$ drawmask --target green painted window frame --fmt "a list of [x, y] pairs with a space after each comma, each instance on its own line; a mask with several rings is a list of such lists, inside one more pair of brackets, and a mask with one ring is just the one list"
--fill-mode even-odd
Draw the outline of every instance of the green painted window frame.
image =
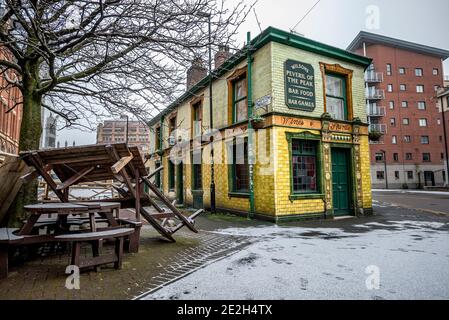
[[[321, 136], [308, 132], [295, 133], [287, 132], [286, 135], [288, 141], [289, 155], [290, 179], [290, 193], [289, 200], [310, 199], [323, 199], [325, 195], [324, 194], [323, 173], [324, 175], [322, 144]], [[294, 190], [293, 185], [293, 157], [292, 146], [293, 140], [313, 140], [316, 144], [316, 160], [317, 182], [317, 190], [310, 192], [299, 192]]]
[[[235, 188], [236, 182], [236, 176], [235, 172], [236, 170], [235, 166], [236, 166], [235, 160], [236, 154], [237, 139], [234, 137], [231, 141], [227, 142], [227, 148], [228, 152], [227, 154], [228, 158], [232, 152], [232, 159], [228, 159], [228, 195], [232, 197], [239, 197], [244, 198], [249, 197], [249, 181], [248, 184], [248, 190], [239, 190]], [[248, 173], [249, 176], [249, 164], [248, 151], [245, 156], [246, 157], [246, 161]], [[243, 137], [243, 143], [248, 144], [248, 137]]]
[[168, 160], [168, 187], [169, 191], [174, 191], [175, 189], [175, 166], [173, 162], [169, 159]]
[[328, 97], [336, 99], [343, 100], [344, 112], [344, 119], [336, 119], [339, 120], [345, 120], [347, 121], [349, 117], [348, 111], [347, 92], [347, 78], [344, 76], [331, 72], [327, 72], [325, 73], [326, 77], [329, 76], [342, 80], [343, 86], [342, 90], [343, 92], [343, 97], [334, 96], [332, 95], [328, 95], [326, 91], [325, 95], [326, 93], [326, 101]]
[[[247, 80], [246, 73], [245, 73], [240, 76], [232, 80], [232, 124], [233, 124], [237, 123], [236, 106], [239, 102], [246, 100], [247, 101], [248, 94], [247, 81], [246, 84], [246, 95], [236, 100], [236, 84], [242, 80], [248, 81]], [[246, 121], [249, 119], [245, 119], [238, 122]], [[248, 103], [246, 103], [246, 107], [248, 111]]]
[[[191, 187], [192, 191], [203, 191], [203, 187], [202, 170], [202, 164], [195, 164], [194, 161], [194, 154], [196, 153], [200, 153], [200, 157], [202, 154], [202, 150], [196, 150], [196, 152], [194, 151], [191, 152]], [[196, 176], [195, 166], [199, 166], [201, 173], [200, 182], [198, 183], [199, 182], [195, 179], [198, 179], [197, 174]], [[200, 187], [197, 186], [200, 185]]]

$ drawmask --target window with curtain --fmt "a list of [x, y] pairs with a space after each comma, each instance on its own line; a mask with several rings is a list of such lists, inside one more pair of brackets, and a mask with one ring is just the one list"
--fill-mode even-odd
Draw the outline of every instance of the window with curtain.
[[346, 81], [344, 77], [339, 76], [331, 74], [326, 74], [326, 105], [327, 111], [334, 119], [341, 120], [347, 120], [347, 113], [346, 90]]

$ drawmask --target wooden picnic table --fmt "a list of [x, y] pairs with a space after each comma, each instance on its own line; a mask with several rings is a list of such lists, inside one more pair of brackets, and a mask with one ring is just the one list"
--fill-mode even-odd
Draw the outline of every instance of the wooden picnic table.
[[29, 217], [23, 227], [19, 230], [18, 235], [30, 235], [32, 231], [42, 214], [58, 214], [57, 223], [60, 226], [67, 222], [68, 215], [82, 215], [84, 214], [89, 216], [90, 229], [93, 233], [97, 230], [96, 223], [95, 214], [98, 213], [106, 218], [111, 226], [119, 226], [113, 215], [113, 210], [118, 210], [120, 207], [120, 203], [105, 203], [95, 202], [91, 203], [45, 203], [28, 205], [23, 208], [32, 214]]

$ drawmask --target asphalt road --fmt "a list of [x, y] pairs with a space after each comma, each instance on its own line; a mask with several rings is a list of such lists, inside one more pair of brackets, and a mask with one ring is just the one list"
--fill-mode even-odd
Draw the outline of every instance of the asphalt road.
[[449, 215], [449, 192], [432, 192], [432, 193], [421, 191], [377, 191], [373, 192], [373, 198], [378, 204], [382, 205], [382, 203], [405, 208], [415, 209], [430, 213], [439, 214], [445, 214]]

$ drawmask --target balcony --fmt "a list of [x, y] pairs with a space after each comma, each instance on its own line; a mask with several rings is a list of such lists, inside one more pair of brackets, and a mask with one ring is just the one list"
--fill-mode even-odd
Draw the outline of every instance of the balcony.
[[370, 124], [369, 127], [369, 131], [372, 132], [380, 132], [384, 134], [387, 132], [387, 125], [385, 124]]
[[365, 74], [365, 81], [369, 83], [379, 83], [383, 82], [383, 73], [379, 72], [371, 71], [367, 71]]
[[367, 106], [367, 113], [369, 117], [382, 117], [386, 115], [386, 109], [384, 106], [380, 106], [369, 104]]
[[371, 89], [371, 88], [366, 91], [366, 98], [369, 100], [380, 100], [385, 99], [385, 91], [380, 89]]

